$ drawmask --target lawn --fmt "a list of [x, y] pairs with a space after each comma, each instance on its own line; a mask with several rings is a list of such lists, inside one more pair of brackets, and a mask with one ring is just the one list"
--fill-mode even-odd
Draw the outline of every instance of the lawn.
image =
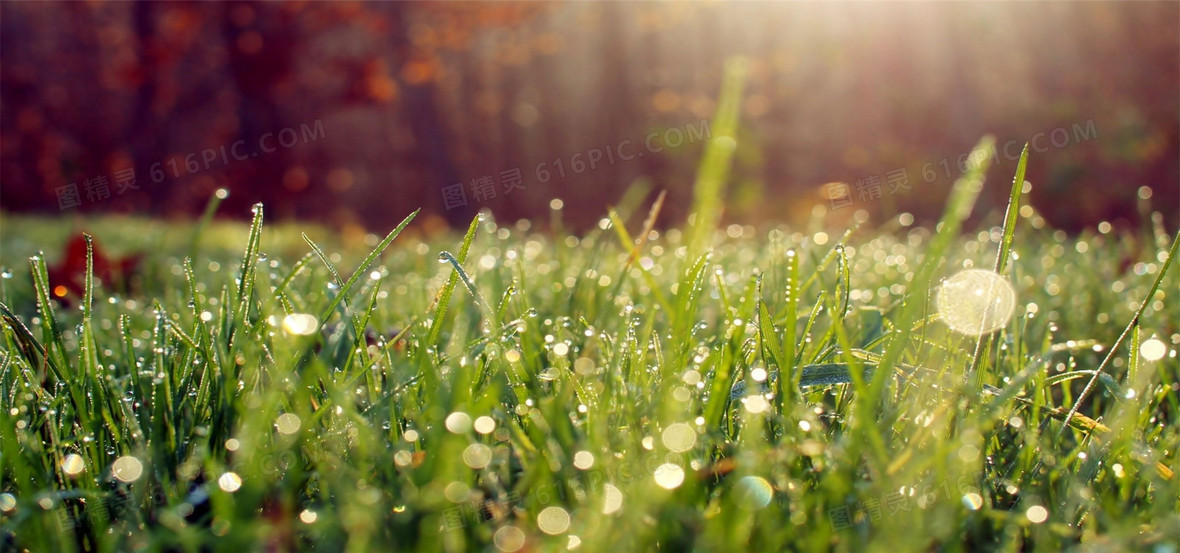
[[[564, 232], [559, 208], [543, 222], [502, 222], [481, 214], [462, 235], [426, 235], [410, 215], [388, 235], [346, 240], [313, 226], [265, 226], [264, 206], [255, 207], [252, 225], [93, 218], [83, 221], [109, 256], [146, 250], [128, 286], [86, 277], [77, 292], [57, 289], [46, 276], [70, 230], [58, 220], [5, 214], [0, 246], [3, 335], [0, 358], [0, 535], [3, 551], [802, 551], [1175, 550], [1180, 532], [1179, 428], [1180, 343], [1175, 233], [1149, 217], [1143, 226], [1067, 235], [1050, 227], [1022, 198], [1024, 174], [983, 177], [988, 161], [976, 158], [954, 186], [938, 227], [914, 226], [906, 215], [834, 230], [821, 219], [771, 228], [717, 224], [716, 182], [698, 183], [697, 216], [691, 224], [652, 232], [646, 224], [659, 209], [629, 195], [588, 234]], [[981, 186], [1012, 188], [1008, 213], [981, 214], [981, 224], [964, 227]], [[966, 287], [943, 284], [967, 268], [994, 279]], [[1001, 306], [980, 305], [976, 292]]]

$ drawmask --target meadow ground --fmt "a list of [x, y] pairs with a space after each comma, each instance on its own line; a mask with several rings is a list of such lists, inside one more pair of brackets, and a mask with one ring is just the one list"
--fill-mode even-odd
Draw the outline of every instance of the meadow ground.
[[[545, 232], [480, 216], [464, 235], [423, 238], [410, 218], [392, 234], [349, 245], [312, 226], [264, 227], [261, 207], [250, 225], [88, 219], [85, 225], [110, 252], [146, 251], [128, 292], [90, 278], [76, 292], [53, 289], [41, 249], [59, 248], [70, 229], [59, 221], [4, 214], [0, 253], [3, 338], [0, 355], [0, 536], [4, 551], [759, 551], [1176, 550], [1180, 527], [1180, 482], [1177, 478], [1180, 321], [1174, 235], [1158, 223], [1068, 236], [1047, 226], [1012, 186], [1013, 205], [974, 228], [962, 228], [982, 182], [982, 163], [957, 182], [939, 227], [914, 227], [906, 217], [834, 232], [819, 220], [793, 228], [711, 227], [702, 212], [693, 226], [647, 234], [638, 197], [625, 198], [594, 232], [567, 236], [555, 210]], [[943, 281], [971, 267], [1003, 274], [997, 284], [952, 286]], [[1008, 187], [1007, 176], [993, 175], [987, 185]]]

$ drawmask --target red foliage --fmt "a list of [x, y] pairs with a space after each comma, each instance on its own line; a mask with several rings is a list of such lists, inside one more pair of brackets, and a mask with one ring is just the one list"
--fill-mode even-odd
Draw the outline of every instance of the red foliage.
[[[87, 242], [84, 235], [78, 234], [65, 243], [63, 255], [58, 264], [49, 268], [49, 279], [52, 295], [60, 301], [69, 302], [82, 297], [85, 291], [85, 281], [87, 265]], [[96, 240], [92, 240], [93, 256], [93, 276], [95, 280], [122, 290], [127, 290], [142, 258], [140, 254], [114, 258], [108, 257], [103, 251]]]

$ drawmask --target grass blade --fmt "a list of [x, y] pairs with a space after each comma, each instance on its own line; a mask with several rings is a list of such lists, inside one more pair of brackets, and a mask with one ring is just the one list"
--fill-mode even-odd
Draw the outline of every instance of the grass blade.
[[[1154, 297], [1177, 254], [1178, 248], [1180, 248], [1180, 233], [1177, 233], [1150, 289], [1139, 305], [1127, 326], [1116, 341], [1112, 344], [1103, 360], [1099, 365], [1075, 401], [1065, 417], [1065, 423], [1057, 434], [1057, 440], [1061, 439], [1082, 404], [1092, 391], [1100, 375], [1113, 358], [1121, 345], [1134, 328], [1139, 325], [1141, 316]], [[1138, 355], [1138, 351], [1131, 354]]]
[[376, 246], [354, 272], [348, 280], [341, 285], [340, 289], [324, 310], [320, 318], [320, 328], [324, 325], [339, 304], [348, 296], [352, 289], [373, 263], [412, 220], [416, 217], [420, 209], [411, 213]]
[[245, 327], [250, 298], [252, 297], [255, 281], [256, 266], [259, 254], [259, 248], [263, 223], [263, 205], [259, 203], [252, 207], [253, 217], [247, 242], [247, 246], [242, 257], [237, 286], [237, 294], [235, 306], [232, 312], [232, 319], [228, 330], [227, 343], [232, 346], [237, 329]]
[[748, 62], [743, 58], [732, 58], [725, 63], [725, 75], [715, 114], [711, 123], [713, 136], [705, 147], [693, 190], [693, 204], [690, 212], [694, 218], [690, 228], [688, 258], [692, 262], [708, 248], [721, 215], [724, 202], [722, 198], [736, 142], [736, 135], [739, 123], [741, 98], [745, 83]]
[[1009, 260], [1020, 206], [1027, 165], [1029, 145], [1026, 143], [1020, 156], [1015, 174], [1005, 215], [1001, 245], [998, 250], [994, 269], [997, 274], [1003, 274]]

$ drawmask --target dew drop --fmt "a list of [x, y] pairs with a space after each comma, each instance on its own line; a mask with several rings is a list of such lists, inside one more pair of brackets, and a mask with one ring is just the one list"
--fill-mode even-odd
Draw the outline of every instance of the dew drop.
[[977, 493], [972, 492], [962, 496], [962, 502], [965, 508], [969, 510], [979, 510], [983, 504], [983, 498]]
[[474, 429], [481, 434], [490, 434], [495, 430], [496, 424], [494, 419], [486, 415], [476, 418], [473, 424]]
[[511, 525], [506, 525], [495, 532], [493, 539], [496, 548], [507, 553], [518, 551], [524, 546], [526, 538], [524, 532], [515, 526]]
[[117, 479], [123, 482], [133, 482], [142, 476], [143, 468], [142, 462], [137, 458], [130, 456], [124, 456], [116, 459], [112, 466], [112, 475]]
[[296, 433], [301, 428], [301, 418], [292, 413], [286, 413], [279, 416], [276, 421], [275, 426], [279, 433], [287, 435]]
[[445, 425], [448, 431], [458, 434], [466, 432], [472, 428], [472, 420], [468, 414], [460, 411], [456, 411], [447, 416], [445, 420]]
[[661, 435], [661, 440], [665, 447], [674, 452], [683, 452], [691, 450], [695, 446], [697, 439], [697, 435], [695, 430], [687, 423], [675, 423], [668, 426]]
[[482, 469], [489, 465], [492, 459], [493, 453], [490, 447], [480, 443], [472, 443], [463, 451], [462, 457], [465, 464], [472, 469]]
[[1048, 512], [1046, 508], [1039, 505], [1028, 508], [1025, 514], [1029, 521], [1035, 524], [1040, 524], [1045, 522], [1048, 518]]
[[617, 487], [612, 484], [606, 483], [603, 487], [604, 505], [603, 510], [603, 514], [611, 514], [616, 512], [621, 509], [623, 503], [624, 497], [622, 493]]
[[309, 335], [315, 332], [319, 322], [315, 316], [308, 314], [301, 314], [297, 313], [285, 316], [282, 322], [282, 327], [287, 333], [295, 335]]
[[235, 492], [241, 488], [242, 480], [238, 474], [234, 472], [227, 472], [218, 477], [218, 487], [224, 491], [231, 493]]
[[1167, 352], [1167, 348], [1166, 344], [1157, 338], [1153, 337], [1141, 343], [1139, 353], [1144, 359], [1150, 361], [1157, 361], [1163, 358]]
[[773, 489], [769, 482], [765, 479], [757, 476], [745, 476], [739, 480], [735, 488], [735, 492], [738, 504], [744, 508], [755, 510], [763, 508], [769, 505], [773, 497]]
[[680, 466], [670, 463], [665, 463], [656, 468], [654, 472], [654, 477], [656, 484], [663, 488], [671, 490], [680, 486], [683, 482], [685, 478], [685, 472]]
[[64, 473], [69, 476], [76, 476], [85, 470], [85, 461], [80, 455], [74, 454], [69, 454], [61, 461], [61, 467]]
[[544, 532], [551, 535], [555, 535], [563, 533], [569, 528], [571, 520], [569, 513], [564, 508], [557, 506], [550, 506], [542, 510], [537, 516], [537, 523], [539, 528]]
[[595, 459], [591, 452], [583, 450], [575, 453], [573, 457], [573, 463], [576, 468], [583, 470], [587, 470], [593, 467]]

